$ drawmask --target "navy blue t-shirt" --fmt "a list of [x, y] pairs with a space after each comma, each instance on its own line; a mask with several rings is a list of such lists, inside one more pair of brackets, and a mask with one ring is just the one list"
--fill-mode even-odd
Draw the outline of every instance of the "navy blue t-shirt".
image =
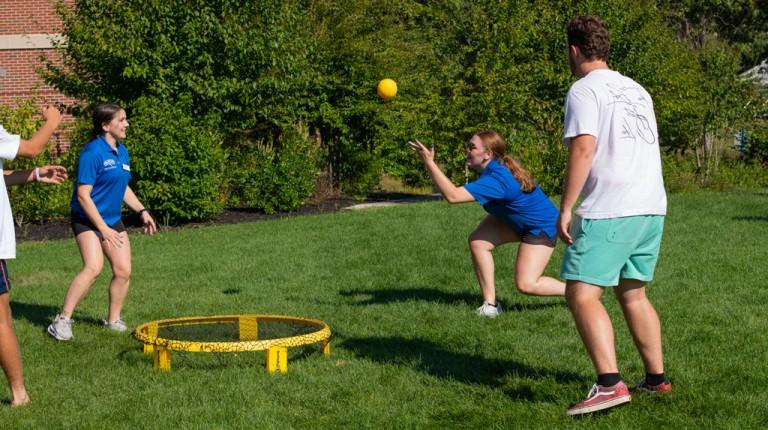
[[556, 225], [559, 212], [538, 185], [532, 192], [526, 193], [521, 190], [519, 181], [515, 178], [507, 167], [494, 159], [490, 161], [477, 180], [466, 185], [465, 189], [481, 204], [486, 211], [504, 221], [519, 235], [546, 233], [550, 237], [556, 237]]
[[121, 219], [121, 211], [126, 189], [131, 178], [129, 156], [126, 147], [118, 141], [116, 150], [112, 148], [102, 135], [87, 144], [79, 156], [77, 177], [70, 205], [73, 215], [81, 218], [88, 219], [77, 198], [77, 191], [78, 185], [92, 185], [91, 197], [94, 202], [99, 213], [107, 225], [113, 225]]

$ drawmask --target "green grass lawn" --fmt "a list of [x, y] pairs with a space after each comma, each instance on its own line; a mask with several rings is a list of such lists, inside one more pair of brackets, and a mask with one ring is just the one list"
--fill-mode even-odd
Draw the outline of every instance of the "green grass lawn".
[[[725, 193], [702, 192], [671, 196], [660, 263], [648, 292], [662, 319], [667, 372], [676, 389], [667, 397], [636, 396], [629, 405], [601, 415], [572, 419], [564, 413], [570, 403], [582, 399], [594, 381], [593, 371], [563, 299], [524, 297], [511, 284], [515, 247], [502, 247], [496, 253], [498, 290], [507, 312], [496, 320], [480, 319], [472, 311], [481, 303], [465, 239], [484, 214], [478, 204], [452, 206], [436, 202], [235, 225], [173, 231], [150, 237], [133, 235], [134, 275], [123, 318], [131, 325], [172, 317], [246, 313], [283, 314], [320, 319], [332, 326], [331, 357], [324, 357], [316, 346], [291, 350], [287, 374], [270, 375], [265, 368], [265, 353], [215, 354], [174, 353], [171, 373], [157, 372], [132, 336], [106, 333], [97, 325], [106, 312], [106, 275], [97, 284], [75, 313], [75, 339], [67, 343], [54, 341], [44, 331], [61, 304], [69, 281], [81, 266], [74, 240], [19, 244], [18, 259], [9, 263], [15, 326], [22, 348], [27, 386], [34, 403], [17, 411], [0, 405], [2, 429], [211, 428], [373, 428], [548, 428], [765, 428], [768, 424], [768, 336], [766, 263], [768, 256], [768, 191]], [[614, 320], [620, 368], [628, 383], [639, 381], [644, 371], [613, 296], [607, 293], [604, 300]], [[563, 250], [560, 244], [546, 273], [557, 276]], [[9, 399], [7, 388], [0, 388], [0, 399]]]

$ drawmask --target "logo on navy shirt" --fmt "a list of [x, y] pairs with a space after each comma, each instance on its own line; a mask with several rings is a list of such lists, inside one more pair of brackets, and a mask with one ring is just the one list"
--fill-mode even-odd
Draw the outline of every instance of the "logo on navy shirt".
[[112, 159], [108, 159], [103, 162], [104, 171], [105, 170], [109, 170], [113, 169], [117, 167], [116, 162], [116, 161]]

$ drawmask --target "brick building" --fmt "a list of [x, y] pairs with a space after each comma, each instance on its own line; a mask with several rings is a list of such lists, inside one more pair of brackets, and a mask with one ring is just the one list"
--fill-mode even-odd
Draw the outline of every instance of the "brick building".
[[[70, 105], [72, 101], [44, 83], [35, 69], [42, 67], [41, 56], [57, 61], [61, 56], [53, 50], [53, 40], [60, 39], [62, 24], [56, 12], [57, 0], [0, 0], [0, 104], [12, 105], [19, 99], [37, 98], [41, 104]], [[65, 4], [72, 6], [75, 0], [64, 0]], [[67, 122], [72, 119], [66, 115], [63, 121]], [[62, 146], [67, 146], [66, 142], [61, 141]]]

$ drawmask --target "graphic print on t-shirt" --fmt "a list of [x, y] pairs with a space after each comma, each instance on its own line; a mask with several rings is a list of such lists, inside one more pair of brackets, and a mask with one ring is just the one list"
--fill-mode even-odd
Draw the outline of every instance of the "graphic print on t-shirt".
[[638, 87], [622, 87], [609, 83], [606, 85], [614, 101], [610, 104], [624, 104], [624, 110], [626, 114], [622, 127], [622, 138], [637, 140], [639, 138], [649, 144], [657, 144], [655, 134], [651, 128], [647, 114], [651, 109], [650, 100], [646, 99], [642, 90]]

